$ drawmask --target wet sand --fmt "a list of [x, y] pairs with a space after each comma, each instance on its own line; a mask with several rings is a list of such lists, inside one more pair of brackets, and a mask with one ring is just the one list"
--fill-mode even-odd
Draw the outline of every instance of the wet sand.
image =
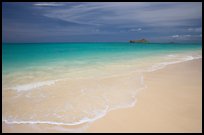
[[98, 120], [91, 124], [87, 131], [88, 132], [186, 132], [202, 132], [202, 59], [198, 59], [168, 66], [155, 72], [145, 73], [144, 78], [145, 83], [148, 87], [139, 93], [136, 105], [131, 108], [115, 110], [110, 112], [104, 117]]

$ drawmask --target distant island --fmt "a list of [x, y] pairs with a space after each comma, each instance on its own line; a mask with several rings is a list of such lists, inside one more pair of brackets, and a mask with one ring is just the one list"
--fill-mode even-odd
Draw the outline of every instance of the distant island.
[[147, 43], [149, 42], [145, 39], [140, 39], [142, 40], [131, 40], [128, 42], [133, 43]]
[[171, 44], [175, 44], [175, 42], [168, 42]]

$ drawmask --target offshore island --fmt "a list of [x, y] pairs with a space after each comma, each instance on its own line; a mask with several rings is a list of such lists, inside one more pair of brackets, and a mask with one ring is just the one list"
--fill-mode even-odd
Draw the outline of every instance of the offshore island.
[[148, 43], [149, 41], [145, 39], [142, 39], [138, 40], [129, 40], [129, 43]]

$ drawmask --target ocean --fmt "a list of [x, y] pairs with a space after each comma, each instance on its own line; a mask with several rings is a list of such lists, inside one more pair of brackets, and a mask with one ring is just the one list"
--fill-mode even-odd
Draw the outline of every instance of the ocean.
[[2, 85], [3, 102], [2, 121], [11, 124], [40, 124], [63, 125], [73, 126], [92, 122], [104, 116], [110, 111], [115, 109], [131, 107], [135, 105], [137, 96], [140, 90], [146, 88], [145, 81], [143, 73], [148, 72], [152, 72], [163, 68], [168, 65], [195, 59], [202, 58], [202, 44], [194, 43], [176, 43], [172, 44], [162, 43], [122, 43], [117, 43], [3, 43], [2, 50]]

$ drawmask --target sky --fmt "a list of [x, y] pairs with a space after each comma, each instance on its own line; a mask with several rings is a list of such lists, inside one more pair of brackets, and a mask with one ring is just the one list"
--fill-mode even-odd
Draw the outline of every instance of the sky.
[[127, 42], [133, 39], [140, 39], [144, 38], [152, 42], [202, 42], [202, 2], [126, 2], [52, 2], [2, 2], [2, 36], [3, 42]]

